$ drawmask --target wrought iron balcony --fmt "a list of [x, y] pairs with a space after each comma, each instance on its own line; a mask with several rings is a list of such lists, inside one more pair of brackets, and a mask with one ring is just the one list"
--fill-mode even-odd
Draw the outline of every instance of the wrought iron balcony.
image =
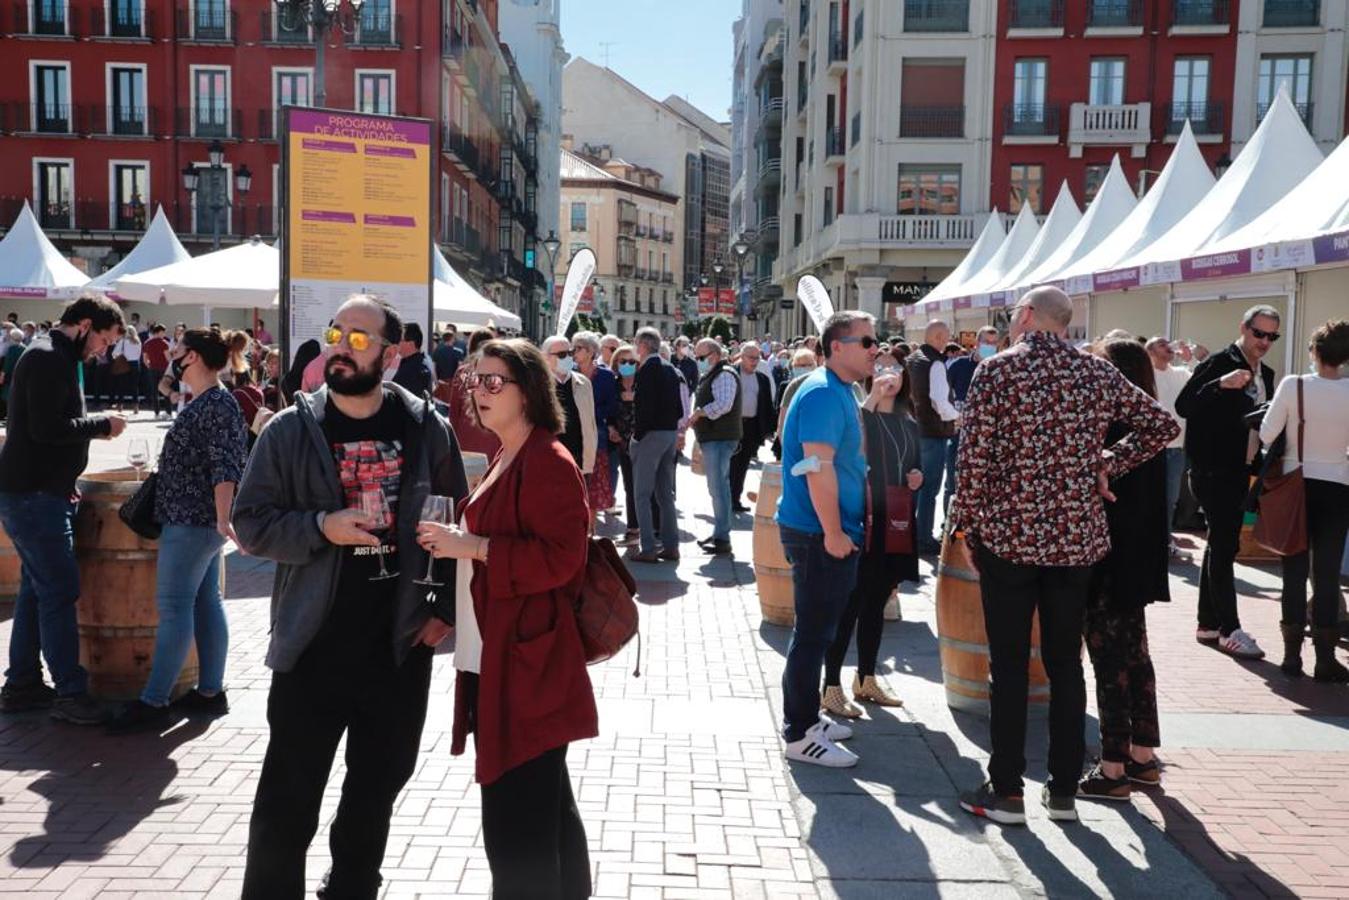
[[1042, 29], [1063, 27], [1064, 0], [1010, 0], [1009, 17], [1009, 27], [1016, 29]]
[[396, 48], [401, 45], [402, 21], [402, 14], [395, 15], [383, 10], [377, 10], [365, 5], [361, 11], [356, 32], [350, 42], [353, 47], [388, 48]]
[[148, 9], [143, 11], [139, 2], [113, 2], [106, 13], [101, 4], [90, 11], [90, 35], [112, 38], [143, 39], [154, 38], [158, 36], [154, 9]]
[[1217, 26], [1230, 24], [1231, 20], [1230, 0], [1172, 0], [1172, 26]]
[[[1312, 126], [1314, 107], [1313, 103], [1309, 101], [1299, 102], [1293, 104], [1304, 124], [1310, 129]], [[1273, 103], [1263, 101], [1257, 104], [1257, 112], [1256, 116], [1257, 122], [1262, 121]]]
[[962, 138], [964, 133], [965, 109], [963, 105], [918, 105], [908, 104], [900, 107], [900, 138]]
[[198, 0], [190, 11], [187, 7], [178, 9], [178, 40], [202, 43], [234, 43], [238, 32], [237, 14], [229, 9], [226, 0]]
[[1004, 108], [1004, 136], [1039, 137], [1058, 136], [1060, 132], [1060, 107], [1056, 105], [1036, 104], [1021, 104], [1009, 103]]
[[1267, 28], [1298, 27], [1314, 27], [1320, 24], [1320, 0], [1264, 0], [1262, 24]]
[[1087, 9], [1087, 27], [1106, 27], [1110, 28], [1129, 27], [1141, 27], [1143, 23], [1143, 0], [1088, 0]]
[[73, 11], [68, 10], [66, 0], [32, 0], [31, 4], [15, 4], [13, 20], [16, 32], [35, 35], [52, 36], [75, 35], [75, 30], [68, 14]]
[[1171, 102], [1165, 130], [1167, 134], [1176, 135], [1182, 131], [1186, 119], [1190, 121], [1193, 132], [1197, 135], [1220, 135], [1224, 133], [1224, 106], [1220, 103], [1200, 101], [1196, 102]]
[[849, 50], [846, 37], [835, 32], [830, 38], [828, 48], [828, 66], [831, 73], [838, 71], [846, 67]]
[[458, 31], [450, 27], [446, 27], [442, 30], [441, 41], [441, 52], [442, 58], [452, 61], [456, 67], [463, 57], [466, 47], [463, 35]]
[[241, 138], [241, 112], [238, 108], [231, 109], [222, 105], [200, 104], [192, 107], [180, 107], [176, 109], [175, 126], [175, 134], [179, 137], [212, 138]]
[[275, 14], [270, 10], [260, 11], [260, 33], [264, 44], [304, 45], [312, 43], [312, 36], [308, 25], [302, 21], [292, 21], [289, 16]]
[[904, 17], [904, 32], [969, 32], [969, 10], [970, 0], [905, 0]]
[[843, 129], [837, 125], [826, 129], [825, 140], [825, 156], [827, 164], [840, 164], [846, 152], [846, 147]]

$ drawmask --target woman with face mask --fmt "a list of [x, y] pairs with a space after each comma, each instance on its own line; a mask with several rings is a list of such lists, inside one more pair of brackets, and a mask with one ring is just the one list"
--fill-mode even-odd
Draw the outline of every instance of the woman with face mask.
[[622, 344], [614, 352], [611, 358], [611, 367], [618, 377], [619, 401], [617, 411], [608, 423], [609, 438], [619, 456], [619, 465], [625, 496], [627, 529], [621, 544], [633, 544], [639, 537], [634, 499], [635, 495], [633, 477], [632, 461], [628, 448], [635, 426], [635, 379], [638, 365], [635, 348], [630, 344]]
[[804, 377], [814, 371], [817, 366], [817, 358], [814, 351], [803, 347], [793, 353], [789, 370], [789, 379], [778, 395], [777, 427], [772, 447], [775, 458], [781, 460], [781, 434], [790, 402]]

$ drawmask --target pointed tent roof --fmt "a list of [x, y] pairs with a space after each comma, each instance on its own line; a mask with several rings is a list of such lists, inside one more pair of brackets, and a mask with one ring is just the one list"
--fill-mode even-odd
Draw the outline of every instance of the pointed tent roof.
[[1063, 277], [1068, 278], [1110, 270], [1129, 255], [1153, 242], [1197, 206], [1214, 185], [1215, 179], [1200, 150], [1187, 120], [1168, 161], [1150, 190], [1125, 219], [1102, 243], [1063, 273]]
[[161, 206], [159, 206], [151, 223], [139, 242], [117, 265], [90, 281], [86, 287], [111, 292], [116, 281], [123, 276], [145, 271], [189, 259], [191, 255], [182, 247]]
[[113, 285], [122, 299], [147, 302], [198, 305], [215, 308], [271, 307], [277, 303], [280, 278], [280, 246], [267, 244], [256, 238], [241, 244], [179, 262], [121, 277]]
[[1028, 202], [1023, 204], [1005, 240], [991, 259], [979, 272], [972, 274], [962, 287], [962, 293], [966, 295], [979, 295], [989, 291], [1006, 276], [1011, 269], [1020, 264], [1039, 235], [1040, 225]]
[[1025, 288], [1061, 279], [1064, 273], [1101, 244], [1136, 207], [1137, 201], [1122, 170], [1118, 154], [1112, 160], [1109, 170], [1090, 206], [1065, 240], [1041, 265], [1027, 272], [1014, 287]]
[[928, 303], [965, 295], [963, 288], [965, 282], [982, 271], [997, 253], [1007, 236], [1000, 213], [995, 209], [990, 213], [983, 229], [968, 253], [952, 272], [947, 275], [921, 302]]
[[454, 270], [438, 247], [433, 247], [433, 308], [436, 318], [451, 321], [462, 327], [478, 327], [490, 325], [515, 331], [520, 330], [522, 325], [520, 317], [490, 301], [476, 290]]
[[43, 232], [26, 199], [13, 225], [0, 243], [0, 296], [67, 298], [73, 296], [89, 281], [88, 276], [73, 265], [60, 253]]
[[1047, 260], [1069, 236], [1081, 220], [1082, 214], [1065, 179], [1060, 188], [1050, 212], [1040, 228], [1036, 238], [1019, 263], [1015, 263], [1004, 278], [986, 288], [990, 293], [1013, 289], [1027, 273], [1035, 270]]
[[1200, 203], [1172, 227], [1149, 244], [1119, 262], [1119, 268], [1180, 260], [1194, 255], [1210, 244], [1215, 244], [1250, 222], [1287, 194], [1322, 162], [1322, 156], [1289, 98], [1286, 87], [1281, 87], [1268, 113], [1237, 158]]

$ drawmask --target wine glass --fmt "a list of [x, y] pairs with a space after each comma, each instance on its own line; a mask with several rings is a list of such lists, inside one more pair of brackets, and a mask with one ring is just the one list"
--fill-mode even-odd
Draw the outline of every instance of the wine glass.
[[[389, 530], [391, 514], [391, 508], [382, 489], [377, 488], [370, 490], [365, 490], [360, 493], [360, 508], [365, 517], [375, 523], [366, 529], [377, 536]], [[398, 572], [390, 573], [387, 568], [382, 539], [376, 547], [379, 556], [380, 572], [368, 580], [374, 581], [386, 580], [398, 577]]]
[[[420, 522], [431, 522], [441, 524], [447, 524], [450, 516], [451, 501], [448, 497], [437, 495], [428, 495], [423, 504], [420, 517]], [[443, 582], [434, 581], [433, 570], [435, 559], [434, 554], [429, 553], [427, 571], [425, 577], [413, 580], [417, 584], [429, 586], [443, 586]]]
[[129, 443], [127, 453], [127, 461], [136, 471], [138, 481], [142, 479], [144, 469], [149, 464], [150, 454], [148, 441], [143, 438], [134, 438]]

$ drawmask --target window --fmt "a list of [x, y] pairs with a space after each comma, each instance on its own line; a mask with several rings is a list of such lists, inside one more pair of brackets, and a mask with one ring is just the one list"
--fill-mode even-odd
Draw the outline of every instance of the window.
[[1047, 60], [1040, 58], [1017, 59], [1014, 64], [1014, 83], [1013, 106], [1011, 120], [1012, 124], [1025, 123], [1041, 123], [1044, 119], [1047, 76]]
[[855, 47], [861, 42], [863, 35], [863, 12], [865, 11], [860, 9], [854, 20], [853, 37], [853, 46]]
[[823, 227], [828, 227], [834, 220], [835, 211], [834, 202], [834, 191], [832, 186], [825, 186], [823, 192]]
[[33, 130], [40, 132], [67, 132], [71, 130], [69, 63], [34, 63], [32, 69], [32, 80], [34, 107]]
[[394, 73], [390, 71], [368, 71], [356, 70], [356, 87], [357, 111], [368, 114], [394, 115]]
[[960, 212], [961, 167], [956, 165], [900, 164], [898, 172], [898, 192], [897, 213], [902, 214], [927, 215], [954, 215]]
[[1174, 63], [1173, 86], [1173, 99], [1170, 120], [1178, 125], [1187, 119], [1191, 120], [1196, 130], [1203, 134], [1207, 120], [1208, 92], [1210, 61], [1208, 57], [1178, 57]]
[[965, 60], [961, 58], [932, 58], [910, 57], [902, 61], [900, 92], [900, 138], [963, 137], [965, 116], [964, 107]]
[[126, 37], [136, 37], [142, 35], [142, 0], [109, 0], [109, 12], [108, 33], [113, 36]]
[[1018, 214], [1023, 206], [1028, 205], [1033, 213], [1038, 213], [1042, 210], [1043, 166], [1039, 164], [1017, 164], [1010, 167], [1010, 184], [1009, 213]]
[[1085, 167], [1084, 192], [1084, 205], [1089, 205], [1095, 197], [1109, 170], [1109, 164], [1090, 164]]
[[274, 134], [280, 134], [280, 111], [287, 106], [311, 106], [312, 70], [306, 69], [273, 68], [273, 77]]
[[211, 168], [207, 163], [197, 163], [198, 187], [192, 196], [194, 231], [201, 235], [213, 234], [218, 226], [220, 234], [231, 234], [231, 210], [232, 184], [231, 170], [228, 165], [218, 170]]
[[110, 105], [109, 112], [110, 133], [117, 135], [142, 135], [146, 133], [145, 66], [114, 66], [109, 67], [108, 81]]
[[192, 71], [193, 111], [192, 115], [193, 135], [211, 137], [230, 137], [229, 68], [193, 66]]
[[360, 9], [358, 39], [360, 43], [388, 45], [393, 43], [393, 25], [392, 0], [366, 0]]
[[229, 16], [228, 0], [193, 0], [193, 34], [195, 38], [205, 40], [226, 40], [229, 36], [228, 28]]
[[1089, 104], [1099, 106], [1118, 106], [1124, 103], [1125, 60], [1121, 58], [1097, 58], [1090, 61], [1090, 71]]
[[[47, 35], [66, 35], [66, 0], [33, 0], [32, 7], [32, 25], [34, 34]], [[22, 15], [22, 7], [20, 6], [17, 14]]]
[[1262, 118], [1272, 104], [1281, 86], [1286, 86], [1292, 101], [1306, 122], [1311, 119], [1311, 83], [1313, 56], [1309, 54], [1261, 56], [1257, 89], [1257, 116]]
[[587, 208], [585, 202], [572, 202], [570, 208], [570, 231], [587, 231]]
[[34, 159], [35, 194], [40, 224], [45, 228], [73, 228], [72, 190], [73, 186], [73, 161], [67, 160]]
[[146, 227], [146, 213], [148, 197], [148, 163], [111, 161], [113, 215], [111, 220], [116, 230], [144, 231]]

